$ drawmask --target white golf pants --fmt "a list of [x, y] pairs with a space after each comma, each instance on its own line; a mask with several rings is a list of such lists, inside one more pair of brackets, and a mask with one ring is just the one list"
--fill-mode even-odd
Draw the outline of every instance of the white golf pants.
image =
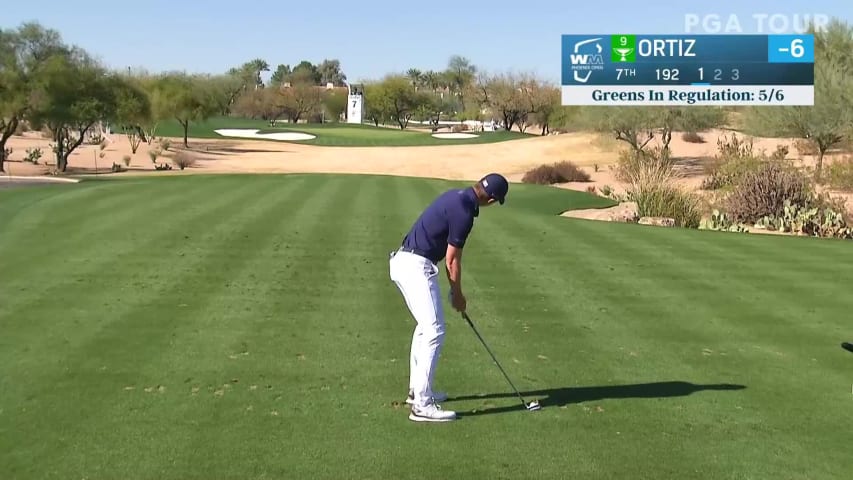
[[445, 323], [439, 285], [439, 267], [428, 259], [411, 253], [398, 251], [394, 253], [389, 262], [391, 280], [397, 285], [416, 323], [411, 344], [409, 388], [413, 390], [415, 404], [422, 406], [427, 404], [432, 396], [432, 388], [435, 370], [445, 334]]

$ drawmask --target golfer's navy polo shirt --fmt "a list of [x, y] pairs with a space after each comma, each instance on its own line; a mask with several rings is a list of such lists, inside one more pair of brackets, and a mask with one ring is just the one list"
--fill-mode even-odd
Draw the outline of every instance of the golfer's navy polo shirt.
[[404, 238], [402, 247], [414, 250], [436, 263], [445, 257], [448, 244], [463, 248], [473, 225], [474, 219], [479, 213], [479, 206], [474, 189], [470, 188], [449, 190], [438, 197], [430, 204], [416, 221]]

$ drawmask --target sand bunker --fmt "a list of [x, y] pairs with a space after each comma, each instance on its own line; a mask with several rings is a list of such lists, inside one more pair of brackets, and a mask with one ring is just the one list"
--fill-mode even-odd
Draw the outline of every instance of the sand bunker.
[[433, 137], [441, 139], [464, 139], [475, 138], [479, 136], [475, 134], [461, 133], [437, 133], [432, 135]]
[[310, 134], [295, 132], [281, 132], [260, 134], [258, 129], [220, 129], [214, 131], [218, 134], [225, 137], [250, 138], [272, 140], [291, 141], [308, 140], [316, 138], [316, 136]]

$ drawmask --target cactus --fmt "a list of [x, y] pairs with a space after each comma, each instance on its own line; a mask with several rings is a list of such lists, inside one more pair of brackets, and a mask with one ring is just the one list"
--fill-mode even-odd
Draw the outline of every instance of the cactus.
[[757, 222], [754, 227], [764, 229], [825, 238], [853, 238], [853, 229], [846, 224], [843, 213], [835, 211], [831, 208], [820, 209], [815, 207], [805, 208], [786, 201], [784, 205], [784, 210], [780, 216], [764, 216]]
[[704, 219], [700, 222], [700, 229], [744, 233], [748, 232], [747, 228], [740, 224], [733, 223], [726, 213], [721, 212], [717, 209], [714, 209], [710, 218]]

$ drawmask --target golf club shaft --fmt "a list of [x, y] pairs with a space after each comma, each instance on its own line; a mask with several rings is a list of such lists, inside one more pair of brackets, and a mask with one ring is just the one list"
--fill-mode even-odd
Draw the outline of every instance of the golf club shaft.
[[477, 330], [473, 323], [468, 316], [466, 312], [462, 313], [464, 319], [465, 319], [479, 339], [495, 363], [498, 367], [525, 407], [526, 409], [527, 404], [522, 395], [514, 385], [507, 374], [502, 367], [482, 337]]

